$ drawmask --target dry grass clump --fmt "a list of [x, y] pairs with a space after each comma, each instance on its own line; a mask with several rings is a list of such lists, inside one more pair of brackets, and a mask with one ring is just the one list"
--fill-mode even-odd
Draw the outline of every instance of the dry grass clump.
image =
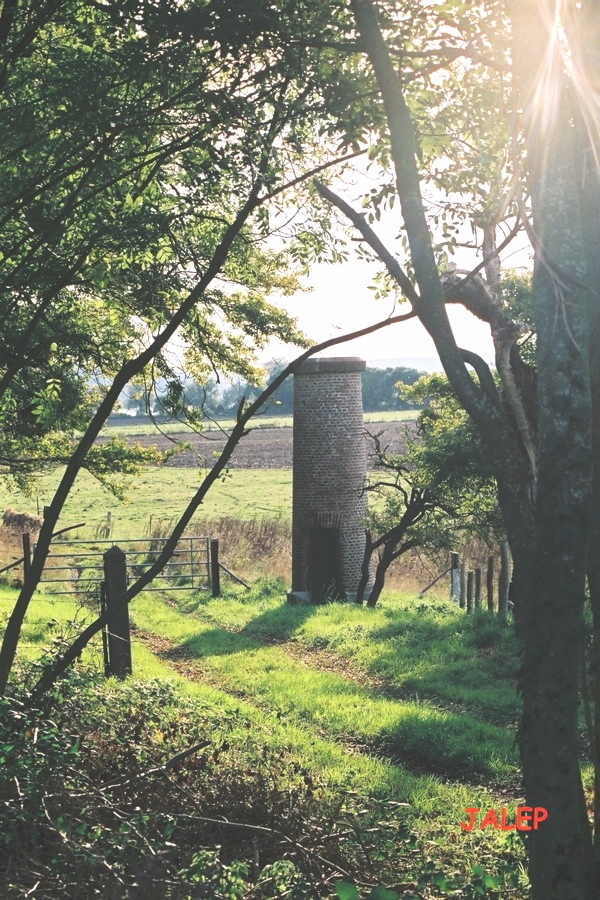
[[[434, 552], [416, 548], [402, 556], [390, 566], [386, 579], [386, 588], [418, 593], [450, 565], [449, 552], [442, 550]], [[477, 567], [481, 567], [485, 579], [488, 557], [493, 554], [495, 561], [495, 576], [497, 581], [500, 563], [499, 549], [492, 551], [480, 538], [472, 537], [454, 548], [465, 561], [468, 570], [473, 570]], [[432, 593], [440, 595], [450, 591], [450, 578], [449, 574], [441, 579], [432, 589]]]
[[[43, 522], [43, 518], [18, 511], [8, 507], [3, 513], [2, 522], [0, 526], [0, 570], [22, 558], [23, 554], [22, 540], [21, 535], [26, 532], [31, 533], [32, 542], [36, 541]], [[22, 566], [17, 566], [0, 575], [0, 583], [6, 584], [10, 586], [20, 587], [22, 583]]]
[[3, 526], [16, 535], [20, 535], [25, 532], [29, 532], [36, 537], [42, 527], [43, 521], [42, 517], [32, 515], [9, 508], [6, 508], [3, 514]]
[[[251, 519], [238, 519], [231, 516], [201, 518], [195, 522], [187, 533], [220, 540], [220, 558], [234, 573], [247, 580], [252, 580], [263, 577], [280, 578], [289, 582], [291, 578], [291, 523], [281, 518], [269, 518], [255, 517]], [[175, 519], [160, 519], [151, 517], [146, 528], [146, 532], [150, 538], [167, 538], [175, 523]]]
[[[238, 575], [250, 581], [262, 577], [275, 577], [291, 584], [291, 522], [281, 518], [266, 518], [238, 519], [232, 516], [202, 518], [195, 523], [189, 532], [204, 537], [217, 538], [220, 542], [220, 554], [222, 561]], [[418, 593], [449, 565], [449, 554], [443, 551], [433, 554], [416, 549], [402, 556], [390, 567], [386, 580], [386, 589]], [[485, 567], [489, 550], [480, 542], [471, 541], [468, 546], [456, 548], [467, 559], [469, 568], [480, 566]], [[176, 520], [151, 518], [145, 532], [152, 538], [163, 538], [169, 535]], [[438, 593], [449, 590], [449, 575], [447, 583], [443, 578], [436, 587]]]
[[[3, 523], [0, 527], [0, 569], [1, 569], [20, 559], [23, 555], [22, 550], [21, 538]], [[22, 582], [22, 566], [17, 566], [0, 575], [0, 583], [11, 586], [19, 587]]]
[[219, 539], [220, 543], [220, 555], [224, 563], [236, 573], [247, 579], [266, 577], [279, 578], [289, 582], [291, 578], [291, 522], [278, 518], [255, 518], [243, 520], [225, 515], [225, 517], [204, 519], [195, 524], [195, 533]]

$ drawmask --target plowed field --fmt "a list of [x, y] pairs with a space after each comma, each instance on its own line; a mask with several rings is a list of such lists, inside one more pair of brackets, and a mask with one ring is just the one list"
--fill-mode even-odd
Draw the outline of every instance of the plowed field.
[[[289, 427], [258, 427], [251, 430], [241, 441], [234, 453], [231, 463], [231, 468], [268, 469], [291, 468], [293, 455], [293, 429]], [[167, 464], [171, 466], [186, 467], [211, 466], [212, 461], [222, 451], [227, 437], [212, 431], [204, 436], [188, 433], [162, 435], [158, 434], [135, 437], [131, 441], [148, 446], [155, 446], [162, 450], [172, 449], [174, 440], [190, 445], [190, 449], [179, 452]], [[388, 446], [391, 452], [399, 453], [404, 445], [404, 438], [407, 428], [414, 429], [414, 423], [398, 422], [369, 423], [368, 430], [369, 434], [381, 434], [382, 447]]]

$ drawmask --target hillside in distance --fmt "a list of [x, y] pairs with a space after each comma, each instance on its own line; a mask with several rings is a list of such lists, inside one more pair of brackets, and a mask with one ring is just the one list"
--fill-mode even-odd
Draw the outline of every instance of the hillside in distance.
[[420, 372], [425, 372], [430, 373], [442, 371], [442, 366], [440, 360], [436, 357], [403, 357], [401, 358], [375, 359], [366, 360], [367, 366], [371, 368], [384, 369], [402, 367], [415, 369]]

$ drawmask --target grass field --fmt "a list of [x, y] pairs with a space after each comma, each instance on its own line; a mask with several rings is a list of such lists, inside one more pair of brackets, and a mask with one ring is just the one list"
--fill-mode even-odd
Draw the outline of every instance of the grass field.
[[[114, 539], [142, 536], [152, 521], [167, 520], [180, 515], [200, 483], [204, 473], [190, 468], [148, 467], [140, 475], [128, 481], [126, 500], [119, 501], [86, 472], [82, 472], [76, 482], [60, 519], [60, 527], [85, 521], [85, 527], [70, 536], [92, 537], [98, 527], [106, 521], [107, 512], [111, 512]], [[291, 514], [291, 471], [271, 469], [237, 469], [231, 471], [223, 480], [214, 485], [198, 514], [198, 519], [232, 516], [243, 519], [262, 518], [289, 518]], [[59, 477], [59, 472], [37, 479], [30, 497], [19, 491], [10, 491], [0, 482], [0, 506], [34, 514], [50, 501]]]
[[[511, 834], [461, 830], [465, 807], [511, 807], [519, 800], [515, 732], [518, 703], [511, 680], [517, 660], [510, 626], [485, 616], [468, 618], [453, 605], [438, 599], [420, 603], [410, 596], [389, 596], [375, 611], [336, 603], [319, 607], [289, 606], [278, 584], [263, 584], [249, 594], [232, 592], [219, 600], [203, 595], [140, 595], [132, 604], [134, 675], [173, 684], [177, 694], [198, 704], [218, 746], [225, 740], [232, 763], [242, 773], [249, 753], [271, 758], [285, 753], [286, 766], [297, 767], [320, 789], [322, 800], [337, 810], [344, 826], [340, 833], [342, 858], [357, 881], [405, 885], [401, 897], [453, 897], [451, 884], [468, 883], [461, 896], [526, 897], [520, 842]], [[38, 594], [26, 622], [24, 654], [31, 657], [61, 638], [61, 621], [70, 632], [81, 615], [68, 601], [56, 602]], [[499, 887], [493, 876], [507, 877], [506, 892], [476, 890], [485, 880]], [[0, 605], [6, 612], [15, 593], [1, 590]], [[87, 659], [97, 665], [99, 645], [87, 653]]]
[[[103, 430], [103, 434], [130, 437], [156, 434], [158, 430], [156, 425], [145, 417], [139, 422], [132, 416], [130, 422], [119, 421], [118, 424], [108, 424]], [[377, 422], [415, 422], [420, 410], [407, 410], [405, 411], [386, 411], [374, 413], [364, 413], [364, 419], [365, 425]], [[293, 422], [293, 416], [259, 415], [252, 420], [252, 428], [292, 427]], [[234, 424], [234, 418], [219, 418], [215, 420], [206, 419], [203, 424], [203, 430], [208, 431], [223, 430], [230, 430]], [[159, 425], [160, 431], [167, 434], [184, 433], [193, 431], [188, 426], [179, 422], [166, 422]]]

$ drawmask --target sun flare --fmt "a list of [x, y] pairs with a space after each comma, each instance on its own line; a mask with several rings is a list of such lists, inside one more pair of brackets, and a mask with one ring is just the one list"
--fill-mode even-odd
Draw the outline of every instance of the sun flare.
[[589, 136], [591, 149], [598, 165], [600, 136], [600, 11], [596, 5], [568, 0], [535, 0], [537, 8], [537, 20], [546, 35], [545, 44], [531, 89], [530, 104], [531, 124], [542, 140], [553, 129], [560, 118], [559, 110], [569, 93], [574, 103], [574, 110], [578, 110]]

